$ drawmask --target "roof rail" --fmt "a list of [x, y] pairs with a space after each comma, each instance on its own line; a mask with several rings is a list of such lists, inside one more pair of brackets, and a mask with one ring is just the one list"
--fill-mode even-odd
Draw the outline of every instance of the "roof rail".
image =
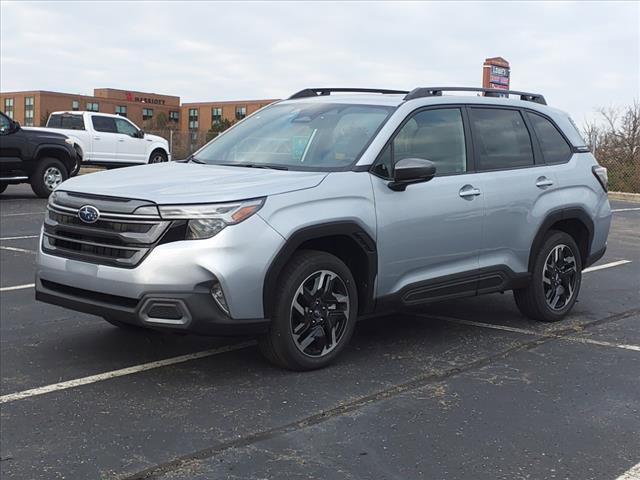
[[307, 88], [297, 92], [288, 98], [291, 99], [305, 98], [319, 96], [329, 95], [333, 92], [345, 92], [368, 93], [393, 94], [408, 94], [409, 92], [405, 90], [374, 89], [368, 88]]
[[503, 95], [516, 95], [520, 96], [520, 100], [538, 103], [543, 105], [547, 105], [545, 98], [541, 94], [507, 90], [469, 87], [419, 87], [421, 88], [416, 88], [407, 94], [404, 98], [405, 101], [418, 98], [436, 96], [442, 96], [442, 92], [449, 91], [476, 92], [481, 92], [490, 97], [495, 97]]

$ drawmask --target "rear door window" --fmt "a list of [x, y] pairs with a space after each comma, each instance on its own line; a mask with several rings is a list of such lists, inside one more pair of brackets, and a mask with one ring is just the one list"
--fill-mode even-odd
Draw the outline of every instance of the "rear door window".
[[85, 128], [83, 117], [82, 115], [64, 114], [52, 114], [49, 118], [47, 123], [47, 127], [54, 128], [68, 129], [77, 130], [84, 130]]
[[490, 108], [469, 108], [470, 121], [473, 131], [473, 139], [476, 145], [477, 157], [477, 169], [482, 170], [491, 170], [506, 169], [529, 166], [534, 164], [534, 158], [531, 139], [523, 118], [519, 110], [513, 110]]
[[556, 127], [547, 119], [537, 114], [531, 112], [527, 112], [528, 118], [533, 128], [541, 148], [544, 159], [546, 163], [562, 163], [568, 161], [572, 154], [571, 148]]
[[95, 130], [97, 131], [109, 133], [116, 133], [117, 131], [115, 122], [114, 118], [102, 116], [94, 115], [90, 118], [92, 118], [92, 123]]

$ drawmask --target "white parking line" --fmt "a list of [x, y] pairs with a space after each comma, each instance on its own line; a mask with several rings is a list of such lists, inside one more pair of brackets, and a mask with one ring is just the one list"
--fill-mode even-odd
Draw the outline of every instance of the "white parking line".
[[2, 215], [0, 215], [0, 218], [11, 217], [19, 216], [32, 215], [42, 215], [46, 212], [42, 211], [37, 211], [39, 212], [28, 212], [14, 213]]
[[11, 291], [32, 288], [36, 285], [34, 284], [26, 284], [22, 285], [6, 287], [2, 287], [0, 288], [0, 292]]
[[24, 236], [4, 237], [0, 237], [0, 241], [19, 240], [24, 239], [28, 239], [37, 238], [40, 236], [38, 235], [28, 235]]
[[640, 480], [640, 463], [638, 463], [630, 469], [617, 478], [616, 480]]
[[640, 211], [640, 207], [635, 207], [631, 208], [627, 208], [613, 209], [611, 211], [615, 213], [615, 212], [619, 212], [636, 211]]
[[621, 261], [616, 261], [605, 264], [600, 265], [591, 267], [588, 268], [583, 270], [582, 273], [587, 273], [595, 271], [614, 267], [624, 265], [632, 262], [628, 260], [619, 260]]
[[25, 253], [36, 254], [36, 252], [32, 250], [25, 249], [14, 247], [0, 246], [0, 250], [12, 251], [17, 252]]
[[537, 331], [519, 328], [474, 321], [439, 315], [423, 314], [419, 314], [420, 317], [442, 320], [447, 322], [484, 328], [511, 332], [540, 337], [550, 337], [573, 342], [602, 346], [618, 348], [633, 351], [640, 352], [640, 346], [634, 345], [603, 341], [587, 338], [563, 335], [558, 335], [553, 332], [547, 331]]
[[186, 362], [246, 348], [254, 345], [257, 343], [253, 340], [236, 344], [174, 357], [162, 360], [147, 363], [90, 376], [40, 387], [10, 394], [4, 395], [0, 397], [0, 404], [6, 403], [22, 399], [81, 386], [154, 369]]

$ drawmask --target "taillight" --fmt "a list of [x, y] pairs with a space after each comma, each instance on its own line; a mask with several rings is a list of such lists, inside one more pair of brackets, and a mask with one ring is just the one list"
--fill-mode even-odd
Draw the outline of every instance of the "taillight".
[[592, 167], [592, 171], [594, 175], [597, 179], [605, 191], [608, 191], [608, 177], [607, 168], [598, 165]]

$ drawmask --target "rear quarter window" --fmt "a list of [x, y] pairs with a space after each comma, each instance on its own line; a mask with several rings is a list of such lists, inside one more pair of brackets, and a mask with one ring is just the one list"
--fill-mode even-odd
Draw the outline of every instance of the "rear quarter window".
[[94, 129], [97, 131], [109, 133], [117, 133], [116, 124], [114, 118], [110, 117], [101, 116], [93, 115], [91, 118]]
[[83, 117], [82, 115], [64, 114], [54, 114], [49, 117], [46, 127], [55, 128], [78, 130], [84, 130], [85, 128]]
[[546, 163], [561, 163], [566, 162], [571, 158], [572, 152], [571, 148], [559, 131], [549, 120], [537, 114], [531, 112], [527, 112], [528, 119], [533, 127], [536, 136], [540, 145], [544, 159]]

